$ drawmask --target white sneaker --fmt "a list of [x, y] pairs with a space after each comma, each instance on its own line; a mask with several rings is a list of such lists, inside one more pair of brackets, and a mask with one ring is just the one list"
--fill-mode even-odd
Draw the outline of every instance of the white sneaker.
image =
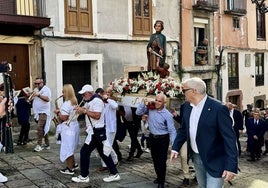
[[85, 183], [89, 182], [89, 177], [87, 176], [88, 177], [83, 177], [80, 175], [77, 177], [72, 177], [71, 181], [72, 180], [74, 182], [81, 183], [79, 182]]
[[37, 145], [34, 149], [35, 152], [38, 152], [43, 150], [43, 148], [39, 145]]
[[8, 181], [8, 178], [1, 173], [0, 174], [0, 183], [3, 183]]
[[112, 175], [112, 174], [107, 177], [103, 178], [104, 183], [105, 182], [109, 182], [118, 181], [121, 179], [119, 174], [118, 173], [114, 175]]

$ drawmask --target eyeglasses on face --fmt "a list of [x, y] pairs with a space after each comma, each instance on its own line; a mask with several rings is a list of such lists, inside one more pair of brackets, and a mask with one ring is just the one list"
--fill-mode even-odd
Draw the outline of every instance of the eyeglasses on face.
[[182, 89], [182, 93], [185, 93], [190, 90], [193, 90], [193, 88], [185, 88], [187, 89]]
[[35, 85], [37, 85], [41, 84], [41, 82], [39, 83], [35, 83]]

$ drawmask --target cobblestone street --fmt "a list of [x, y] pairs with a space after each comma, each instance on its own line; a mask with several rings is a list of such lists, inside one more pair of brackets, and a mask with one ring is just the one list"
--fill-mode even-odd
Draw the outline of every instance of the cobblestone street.
[[[17, 188], [15, 187], [26, 188], [35, 188], [39, 187], [50, 188], [62, 188], [73, 187], [84, 188], [88, 187], [119, 188], [152, 188], [157, 186], [153, 182], [156, 176], [152, 165], [152, 161], [149, 153], [144, 153], [141, 157], [130, 162], [126, 161], [128, 154], [129, 137], [127, 137], [123, 143], [120, 143], [121, 150], [123, 154], [123, 158], [118, 167], [121, 177], [121, 182], [106, 183], [102, 181], [102, 178], [109, 174], [106, 172], [97, 172], [96, 169], [101, 165], [100, 160], [96, 158], [94, 154], [91, 156], [90, 175], [90, 183], [75, 183], [71, 182], [71, 175], [67, 175], [61, 174], [59, 170], [66, 166], [59, 161], [59, 145], [56, 144], [54, 136], [50, 136], [51, 145], [51, 149], [42, 151], [37, 153], [33, 151], [35, 145], [35, 141], [31, 142], [24, 146], [14, 146], [14, 153], [10, 154], [0, 153], [0, 171], [9, 178], [8, 182], [0, 185], [0, 187]], [[241, 138], [243, 152], [241, 157], [239, 166], [241, 171], [237, 177], [232, 181], [233, 187], [227, 181], [224, 187], [247, 188], [264, 188], [268, 187], [268, 156], [263, 156], [259, 161], [253, 162], [247, 162], [248, 155], [245, 151], [245, 144], [246, 137]], [[183, 187], [181, 184], [183, 179], [182, 172], [180, 169], [180, 164], [177, 159], [174, 163], [167, 162], [168, 168], [166, 182], [166, 187], [174, 188]], [[80, 145], [75, 155], [76, 161], [79, 162], [79, 153]], [[189, 188], [195, 188], [198, 186], [191, 180]], [[84, 142], [84, 136], [81, 137], [81, 142]], [[79, 170], [74, 174], [79, 176]]]

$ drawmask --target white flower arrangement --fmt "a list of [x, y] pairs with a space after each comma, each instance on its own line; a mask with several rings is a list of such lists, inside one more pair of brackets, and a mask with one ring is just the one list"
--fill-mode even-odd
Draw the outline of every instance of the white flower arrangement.
[[165, 78], [160, 78], [158, 74], [151, 72], [147, 72], [149, 73], [141, 73], [138, 77], [137, 79], [122, 78], [116, 79], [112, 82], [111, 81], [110, 85], [116, 93], [121, 93], [121, 95], [125, 95], [127, 93], [138, 93], [139, 91], [140, 90], [145, 89], [146, 95], [155, 95], [159, 93], [164, 93], [166, 96], [171, 97], [176, 97], [180, 95], [181, 91], [181, 85], [178, 81], [171, 77]]

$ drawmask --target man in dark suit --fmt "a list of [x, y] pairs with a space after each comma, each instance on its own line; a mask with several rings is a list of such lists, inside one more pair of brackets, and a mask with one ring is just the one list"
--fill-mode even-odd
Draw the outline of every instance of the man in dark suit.
[[264, 140], [264, 134], [266, 130], [266, 128], [264, 120], [260, 118], [260, 113], [259, 109], [255, 109], [253, 112], [253, 118], [249, 118], [248, 121], [246, 129], [247, 129], [248, 141], [248, 147], [250, 154], [250, 159], [247, 160], [249, 161], [254, 161], [259, 159], [262, 151], [261, 150]]
[[224, 181], [232, 180], [237, 172], [238, 168], [238, 156], [235, 133], [232, 127], [233, 122], [231, 118], [227, 107], [211, 97], [207, 96], [205, 82], [198, 78], [191, 78], [184, 81], [182, 85], [182, 90], [185, 95], [186, 102], [184, 108], [182, 119], [182, 126], [178, 132], [172, 147], [171, 160], [177, 157], [178, 153], [185, 141], [187, 141], [188, 147], [188, 159], [192, 158], [196, 172], [196, 175], [199, 187], [205, 188], [208, 186], [215, 188], [222, 188]]
[[243, 131], [243, 118], [242, 113], [238, 110], [234, 108], [234, 104], [230, 103], [232, 102], [227, 102], [226, 105], [228, 108], [230, 112], [230, 115], [233, 119], [233, 128], [235, 132], [237, 140], [238, 149], [239, 153], [239, 157], [241, 154], [241, 147], [239, 139], [240, 135]]

